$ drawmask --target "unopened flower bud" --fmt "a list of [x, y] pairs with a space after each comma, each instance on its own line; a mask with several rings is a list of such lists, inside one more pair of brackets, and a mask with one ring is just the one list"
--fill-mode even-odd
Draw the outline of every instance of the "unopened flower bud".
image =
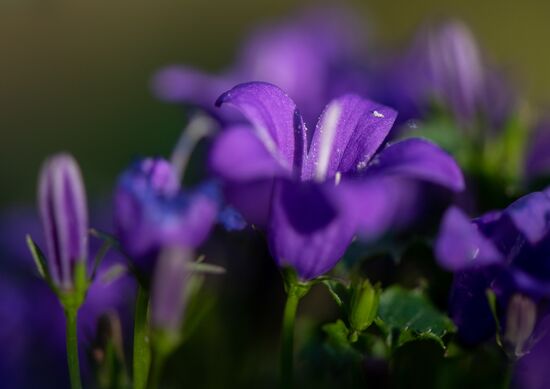
[[72, 290], [75, 283], [75, 271], [78, 264], [82, 265], [86, 259], [88, 247], [88, 218], [84, 186], [79, 166], [73, 157], [67, 154], [58, 154], [46, 160], [42, 168], [39, 179], [38, 203], [47, 247], [47, 269], [53, 284], [62, 290]]
[[349, 319], [351, 327], [354, 331], [361, 332], [368, 328], [376, 317], [378, 309], [380, 293], [379, 289], [373, 286], [368, 280], [365, 280], [354, 287], [351, 300], [350, 315]]

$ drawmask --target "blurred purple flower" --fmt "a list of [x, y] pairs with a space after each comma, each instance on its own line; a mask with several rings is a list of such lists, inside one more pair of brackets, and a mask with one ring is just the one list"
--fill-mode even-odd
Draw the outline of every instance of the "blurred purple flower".
[[550, 364], [550, 322], [547, 318], [540, 326], [539, 333], [541, 338], [533, 347], [528, 354], [517, 362], [514, 368], [513, 387], [525, 389], [545, 389], [550, 387], [550, 376], [548, 373], [548, 367]]
[[526, 152], [525, 173], [529, 178], [546, 177], [550, 174], [550, 153], [547, 152], [550, 148], [550, 117], [546, 117], [541, 119], [534, 129]]
[[346, 95], [330, 102], [323, 112], [311, 137], [295, 104], [280, 88], [267, 83], [256, 82], [238, 85], [218, 98], [217, 105], [230, 105], [239, 110], [249, 121], [251, 126], [238, 125], [227, 128], [218, 138], [211, 150], [211, 167], [224, 180], [228, 189], [230, 203], [237, 207], [248, 220], [266, 228], [272, 254], [280, 267], [292, 266], [302, 280], [312, 279], [330, 270], [343, 254], [357, 232], [368, 239], [375, 239], [404, 218], [416, 206], [407, 192], [413, 182], [427, 181], [455, 191], [463, 190], [463, 176], [452, 158], [432, 143], [418, 139], [409, 139], [379, 150], [388, 134], [396, 117], [395, 111], [355, 95]]
[[74, 277], [73, 272], [77, 261], [85, 261], [88, 253], [88, 220], [87, 207], [84, 186], [79, 167], [73, 157], [67, 154], [59, 154], [47, 159], [43, 165], [40, 175], [39, 184], [38, 202], [46, 243], [47, 251], [48, 271], [55, 286], [68, 291], [73, 287]]
[[[495, 322], [486, 295], [486, 290], [492, 290], [496, 296], [504, 336], [522, 332], [506, 327], [515, 320], [509, 316], [525, 310], [526, 304], [517, 307], [511, 302], [520, 301], [516, 296], [525, 296], [538, 305], [550, 297], [550, 247], [550, 193], [548, 189], [542, 192], [534, 192], [519, 199], [502, 211], [491, 212], [471, 221], [457, 207], [448, 210], [443, 220], [435, 248], [436, 256], [439, 262], [444, 268], [456, 272], [450, 302], [451, 315], [457, 324], [461, 338], [468, 343], [477, 343], [487, 339], [495, 334]], [[538, 312], [539, 317], [547, 312]], [[528, 328], [529, 322], [523, 322]]]
[[[357, 18], [351, 11], [340, 8], [323, 8], [312, 10], [279, 24], [264, 26], [251, 34], [245, 43], [233, 66], [218, 75], [208, 75], [196, 70], [183, 66], [170, 66], [158, 72], [153, 81], [154, 93], [162, 100], [178, 103], [188, 103], [212, 110], [214, 101], [222, 92], [239, 83], [251, 81], [262, 81], [274, 83], [292, 95], [300, 107], [305, 118], [309, 120], [314, 120], [327, 100], [346, 92], [362, 91], [364, 87], [364, 75], [357, 67], [358, 60], [363, 52], [363, 38], [366, 34]], [[229, 112], [215, 112], [233, 123], [239, 116]]]
[[212, 183], [205, 183], [192, 190], [183, 190], [179, 182], [180, 178], [170, 163], [162, 158], [147, 158], [138, 161], [128, 168], [119, 178], [114, 197], [114, 212], [116, 233], [124, 250], [143, 274], [151, 274], [154, 262], [161, 248], [167, 246], [177, 246], [183, 248], [195, 248], [205, 240], [217, 219], [219, 196], [217, 187]]
[[481, 116], [497, 129], [503, 125], [513, 112], [516, 99], [512, 90], [503, 80], [500, 74], [487, 66], [473, 35], [466, 25], [458, 21], [452, 21], [438, 26], [427, 26], [419, 31], [409, 49], [402, 55], [382, 64], [382, 75], [376, 74], [379, 86], [374, 94], [382, 101], [395, 107], [402, 114], [401, 121], [424, 118], [436, 102], [441, 104], [452, 113], [455, 118], [464, 125], [471, 125]]

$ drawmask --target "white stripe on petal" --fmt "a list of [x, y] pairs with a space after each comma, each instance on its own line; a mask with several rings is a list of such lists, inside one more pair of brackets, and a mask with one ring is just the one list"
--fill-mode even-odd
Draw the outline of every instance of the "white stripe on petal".
[[337, 128], [341, 113], [341, 105], [337, 103], [334, 103], [329, 106], [323, 118], [323, 121], [319, 127], [320, 135], [320, 146], [319, 155], [316, 167], [315, 177], [317, 181], [324, 181], [328, 170], [332, 148]]

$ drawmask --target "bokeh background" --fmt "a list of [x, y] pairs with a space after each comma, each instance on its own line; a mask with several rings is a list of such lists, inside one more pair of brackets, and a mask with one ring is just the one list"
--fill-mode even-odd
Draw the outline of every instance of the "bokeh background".
[[[36, 179], [41, 162], [47, 155], [62, 150], [71, 151], [80, 162], [90, 198], [109, 198], [117, 174], [137, 155], [170, 154], [184, 123], [181, 108], [154, 100], [150, 88], [151, 75], [159, 68], [174, 63], [183, 63], [215, 73], [232, 62], [239, 44], [253, 28], [266, 22], [283, 18], [297, 10], [321, 2], [288, 0], [154, 0], [81, 1], [67, 0], [0, 0], [0, 209], [18, 205], [34, 204]], [[229, 235], [218, 232], [218, 242], [208, 249], [212, 259], [230, 252], [234, 255], [227, 277], [214, 282], [216, 287], [206, 293], [204, 302], [217, 307], [208, 312], [208, 323], [167, 365], [170, 383], [199, 383], [199, 387], [263, 387], [272, 378], [277, 359], [279, 323], [283, 292], [276, 268], [267, 253], [265, 245], [257, 236]], [[421, 1], [347, 1], [364, 19], [369, 40], [377, 47], [396, 47], [407, 44], [417, 27], [424, 21], [449, 17], [461, 18], [470, 26], [487, 54], [511, 73], [533, 109], [542, 111], [550, 102], [550, 53], [548, 49], [550, 3], [534, 0], [524, 2], [464, 0], [459, 1], [427, 0]], [[418, 349], [402, 355], [399, 363], [409, 367], [420, 351], [423, 356], [423, 369], [402, 369], [416, 377], [398, 377], [398, 382], [409, 384], [413, 378], [431, 388], [432, 370], [445, 369], [440, 350], [433, 345], [420, 345]], [[296, 331], [307, 332], [318, 323], [334, 320], [337, 314], [326, 292], [315, 288], [304, 303], [304, 318]], [[481, 376], [476, 387], [491, 387], [491, 380], [501, 372], [502, 355], [490, 355], [494, 350], [483, 349], [471, 357], [465, 369]], [[404, 274], [422, 273], [423, 263], [406, 262], [398, 271]], [[431, 277], [448, 284], [451, 276], [436, 269]], [[441, 308], [445, 305], [446, 291], [441, 291], [436, 302]], [[457, 387], [469, 386], [470, 382], [456, 382]], [[298, 345], [314, 355], [316, 350]], [[417, 257], [422, 259], [430, 254], [420, 252]]]
[[[184, 63], [212, 71], [221, 69], [232, 61], [238, 43], [255, 26], [269, 20], [281, 18], [295, 10], [320, 1], [268, 0], [171, 0], [141, 1], [0, 0], [0, 201], [0, 205], [34, 202], [36, 174], [41, 162], [46, 155], [59, 150], [69, 150], [78, 157], [91, 195], [108, 195], [118, 172], [136, 155], [168, 154], [181, 129], [182, 121], [180, 108], [156, 101], [151, 95], [149, 86], [151, 75], [161, 66], [173, 63]], [[550, 14], [550, 3], [536, 0], [514, 1], [443, 0], [397, 1], [349, 1], [363, 17], [372, 40], [381, 45], [403, 45], [423, 20], [451, 16], [461, 18], [470, 25], [482, 45], [494, 60], [502, 64], [514, 74], [526, 97], [537, 107], [545, 107], [550, 101], [550, 51], [546, 50], [550, 29], [547, 19]]]

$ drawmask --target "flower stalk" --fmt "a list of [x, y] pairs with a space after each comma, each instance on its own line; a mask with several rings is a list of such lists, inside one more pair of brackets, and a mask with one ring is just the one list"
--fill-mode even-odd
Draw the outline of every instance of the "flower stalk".
[[78, 349], [77, 322], [78, 308], [70, 307], [65, 309], [66, 325], [66, 337], [67, 357], [70, 377], [71, 387], [73, 389], [80, 389], [82, 388], [80, 372]]
[[299, 301], [306, 295], [310, 288], [311, 284], [298, 282], [295, 271], [287, 270], [284, 275], [287, 295], [283, 316], [282, 325], [280, 373], [281, 373], [281, 388], [288, 389], [293, 387], [294, 371], [294, 332], [295, 322]]
[[139, 286], [137, 295], [134, 320], [133, 355], [133, 380], [135, 389], [145, 389], [147, 385], [149, 372], [151, 361], [151, 355], [149, 331], [148, 320], [148, 315], [149, 297], [147, 291], [141, 286]]

